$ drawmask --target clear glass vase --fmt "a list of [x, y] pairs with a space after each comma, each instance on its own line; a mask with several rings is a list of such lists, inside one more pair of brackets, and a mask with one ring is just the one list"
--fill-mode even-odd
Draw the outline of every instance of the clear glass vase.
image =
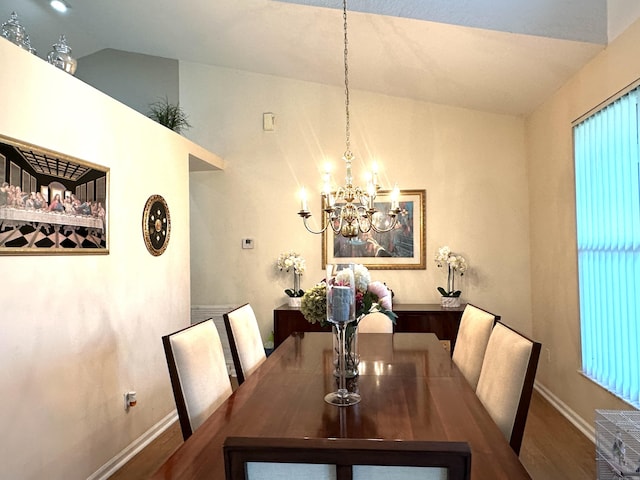
[[339, 385], [338, 390], [325, 395], [325, 402], [337, 406], [350, 406], [359, 403], [361, 398], [357, 392], [349, 392], [346, 387], [347, 369], [347, 362], [351, 357], [347, 352], [347, 338], [349, 337], [353, 340], [355, 329], [355, 284], [354, 265], [335, 265], [327, 264], [326, 281], [327, 321], [334, 325], [334, 338], [337, 337], [338, 349], [337, 361]]
[[[347, 324], [345, 331], [345, 372], [346, 378], [353, 378], [358, 376], [359, 372], [358, 368], [360, 360], [360, 356], [358, 352], [358, 331], [356, 323], [352, 321], [352, 323]], [[333, 333], [333, 352], [334, 375], [339, 376], [340, 369], [339, 360], [339, 342], [340, 340], [338, 332], [334, 324], [332, 331]]]

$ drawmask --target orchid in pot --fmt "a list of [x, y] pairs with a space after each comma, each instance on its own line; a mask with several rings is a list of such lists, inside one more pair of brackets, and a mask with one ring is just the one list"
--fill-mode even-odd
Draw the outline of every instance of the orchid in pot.
[[[384, 314], [395, 324], [398, 315], [392, 311], [392, 302], [393, 292], [381, 281], [372, 281], [368, 269], [362, 265], [352, 265], [353, 273], [343, 270], [329, 280], [333, 285], [344, 286], [353, 279], [355, 286], [355, 304], [356, 320], [347, 324], [345, 333], [346, 361], [346, 371], [348, 377], [353, 377], [358, 375], [359, 356], [357, 350], [357, 326], [361, 319], [369, 313], [380, 312]], [[328, 325], [327, 314], [327, 281], [324, 280], [305, 292], [302, 298], [301, 311], [304, 317], [312, 324], [318, 323], [322, 326]], [[334, 328], [334, 350], [337, 350], [337, 339]], [[334, 357], [334, 364], [337, 360], [337, 353]]]
[[306, 268], [306, 264], [304, 259], [301, 255], [294, 251], [280, 253], [277, 260], [277, 268], [281, 271], [293, 271], [294, 281], [293, 288], [288, 288], [283, 291], [290, 298], [290, 306], [295, 306], [299, 307], [300, 298], [304, 295], [304, 291], [300, 287], [300, 279]]
[[442, 287], [438, 287], [437, 289], [441, 295], [441, 303], [443, 307], [459, 307], [461, 291], [455, 289], [455, 280], [456, 274], [464, 275], [468, 268], [466, 261], [463, 256], [453, 253], [448, 246], [443, 246], [438, 249], [434, 259], [438, 267], [442, 268], [446, 266], [447, 270], [447, 282], [446, 289]]

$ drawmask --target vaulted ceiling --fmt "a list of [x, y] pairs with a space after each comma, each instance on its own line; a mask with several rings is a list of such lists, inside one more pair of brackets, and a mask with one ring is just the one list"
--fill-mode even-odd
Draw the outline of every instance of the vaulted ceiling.
[[[606, 46], [608, 40], [640, 16], [640, 2], [633, 0], [584, 0], [351, 0], [348, 5], [350, 88], [505, 114], [526, 115], [556, 90], [581, 67]], [[40, 57], [44, 58], [61, 33], [65, 34], [77, 58], [108, 48], [335, 85], [343, 84], [343, 38], [342, 1], [334, 0], [187, 0], [171, 3], [165, 0], [67, 0], [72, 8], [64, 15], [50, 9], [47, 0], [5, 0], [0, 10], [0, 22], [7, 20], [12, 10], [16, 11]]]

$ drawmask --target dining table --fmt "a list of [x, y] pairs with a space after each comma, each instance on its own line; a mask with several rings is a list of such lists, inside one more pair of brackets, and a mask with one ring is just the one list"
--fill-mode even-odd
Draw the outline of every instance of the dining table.
[[285, 438], [345, 438], [467, 442], [471, 450], [471, 480], [514, 480], [531, 478], [515, 453], [439, 340], [434, 333], [384, 333], [358, 334], [359, 376], [347, 380], [347, 387], [361, 395], [360, 403], [350, 406], [333, 406], [324, 401], [325, 394], [336, 390], [339, 385], [334, 369], [333, 333], [307, 332], [291, 334], [168, 459], [153, 475], [151, 479], [224, 480], [225, 472], [222, 445], [227, 437], [234, 436]]

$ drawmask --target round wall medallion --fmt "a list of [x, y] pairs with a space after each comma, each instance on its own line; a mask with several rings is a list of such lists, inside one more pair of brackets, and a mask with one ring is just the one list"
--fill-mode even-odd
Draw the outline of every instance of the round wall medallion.
[[148, 250], [152, 255], [157, 256], [161, 255], [166, 250], [169, 240], [171, 227], [170, 222], [170, 215], [168, 205], [162, 196], [158, 195], [152, 195], [146, 202], [143, 214], [142, 227], [145, 244]]

